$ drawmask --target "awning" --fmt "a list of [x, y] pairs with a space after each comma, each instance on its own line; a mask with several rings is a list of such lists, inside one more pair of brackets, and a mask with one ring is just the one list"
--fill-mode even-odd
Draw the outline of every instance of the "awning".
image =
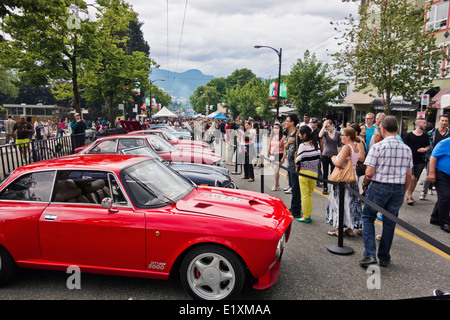
[[372, 93], [367, 93], [367, 94], [359, 92], [354, 92], [348, 96], [344, 99], [344, 103], [349, 104], [371, 104], [373, 103], [376, 96], [376, 93], [370, 92]]
[[[400, 96], [393, 96], [391, 100], [390, 110], [395, 111], [414, 111], [418, 109], [419, 108], [419, 104], [406, 101]], [[375, 110], [383, 110], [384, 108], [383, 101], [381, 97], [376, 97], [378, 98], [374, 99], [373, 106]]]
[[[431, 100], [435, 102], [434, 106], [437, 108], [441, 108], [441, 99], [443, 95], [445, 95], [450, 94], [450, 88], [443, 88], [445, 89], [441, 89]], [[445, 105], [444, 107], [446, 107]]]

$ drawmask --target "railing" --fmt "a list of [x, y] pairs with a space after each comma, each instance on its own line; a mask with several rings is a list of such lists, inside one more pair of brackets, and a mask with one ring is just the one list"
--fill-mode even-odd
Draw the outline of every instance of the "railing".
[[79, 134], [77, 135], [68, 135], [61, 137], [42, 140], [31, 140], [27, 143], [15, 144], [9, 144], [0, 146], [0, 159], [1, 163], [0, 170], [0, 180], [4, 179], [4, 178], [17, 168], [24, 165], [36, 162], [69, 155], [74, 153], [74, 149], [79, 146], [75, 144], [78, 137], [84, 137], [84, 134]]

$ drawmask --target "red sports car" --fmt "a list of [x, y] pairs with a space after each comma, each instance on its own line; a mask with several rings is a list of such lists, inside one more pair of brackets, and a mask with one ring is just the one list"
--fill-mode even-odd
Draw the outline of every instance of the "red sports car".
[[222, 165], [222, 157], [216, 154], [210, 149], [198, 146], [193, 148], [188, 146], [184, 147], [175, 146], [158, 136], [154, 135], [132, 134], [127, 134], [125, 135], [115, 135], [103, 137], [98, 139], [90, 145], [75, 149], [75, 152], [80, 154], [105, 153], [117, 152], [123, 149], [142, 146], [149, 146], [165, 160], [167, 161], [204, 164], [213, 165]]
[[201, 146], [199, 147], [209, 148], [209, 144], [205, 142], [201, 141], [184, 139], [181, 139], [176, 136], [170, 132], [166, 130], [160, 129], [152, 129], [148, 130], [143, 130], [133, 131], [129, 133], [132, 134], [151, 134], [159, 136], [165, 140], [173, 145], [178, 146], [187, 146], [196, 147]]
[[280, 269], [280, 261], [285, 245], [289, 238], [292, 216], [281, 200], [272, 196], [248, 191], [210, 187], [197, 187], [160, 162], [147, 157], [124, 155], [80, 155], [60, 158], [24, 166], [16, 170], [0, 184], [0, 283], [3, 284], [13, 276], [17, 267], [65, 270], [70, 266], [76, 265], [83, 272], [162, 279], [168, 279], [171, 274], [179, 272], [182, 284], [192, 297], [200, 299], [226, 299], [236, 297], [240, 292], [247, 276], [252, 280], [255, 289], [269, 288], [276, 280]]

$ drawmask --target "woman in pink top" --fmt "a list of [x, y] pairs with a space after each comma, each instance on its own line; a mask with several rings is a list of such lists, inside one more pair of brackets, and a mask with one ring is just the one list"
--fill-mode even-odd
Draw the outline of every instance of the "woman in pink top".
[[282, 132], [282, 129], [280, 123], [275, 123], [273, 128], [272, 135], [270, 142], [270, 146], [268, 154], [269, 159], [270, 159], [272, 164], [272, 168], [274, 172], [274, 185], [271, 189], [271, 191], [275, 191], [279, 190], [279, 165], [283, 164], [286, 157], [286, 152], [284, 148], [284, 144], [286, 143], [286, 139]]

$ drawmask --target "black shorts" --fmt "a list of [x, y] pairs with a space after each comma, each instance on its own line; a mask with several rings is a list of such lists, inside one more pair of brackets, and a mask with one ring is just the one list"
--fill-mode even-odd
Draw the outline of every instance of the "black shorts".
[[426, 165], [425, 163], [420, 163], [418, 164], [414, 164], [412, 170], [412, 175], [418, 179], [419, 179], [422, 172]]

